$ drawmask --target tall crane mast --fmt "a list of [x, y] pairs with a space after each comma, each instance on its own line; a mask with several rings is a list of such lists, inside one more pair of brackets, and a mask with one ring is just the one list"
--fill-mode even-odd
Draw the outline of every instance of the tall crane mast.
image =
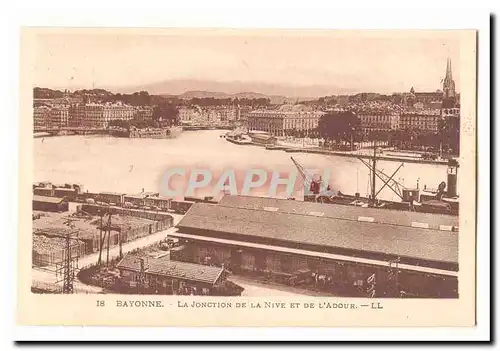
[[306, 186], [309, 185], [309, 191], [313, 193], [314, 195], [318, 195], [320, 193], [322, 181], [321, 178], [318, 180], [314, 179], [314, 176], [309, 173], [299, 162], [292, 157], [290, 158], [298, 170], [304, 180], [304, 189], [306, 189]]
[[[357, 158], [370, 170], [371, 180], [371, 187], [370, 206], [375, 206], [377, 201], [376, 200], [378, 195], [386, 186], [392, 190], [397, 196], [403, 199], [403, 192], [404, 186], [393, 178], [403, 165], [404, 167], [404, 163], [401, 163], [399, 167], [393, 173], [391, 176], [376, 168], [377, 155], [376, 154], [376, 143], [374, 142], [373, 158], [371, 162], [366, 162], [363, 158], [359, 157]], [[378, 178], [384, 183], [378, 191], [376, 189], [376, 178]]]

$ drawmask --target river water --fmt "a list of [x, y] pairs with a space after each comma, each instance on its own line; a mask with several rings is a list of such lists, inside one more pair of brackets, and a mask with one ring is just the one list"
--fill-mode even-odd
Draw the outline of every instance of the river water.
[[[214, 189], [221, 173], [231, 168], [236, 171], [237, 191], [241, 192], [244, 172], [250, 169], [263, 169], [269, 172], [268, 182], [251, 193], [257, 195], [264, 195], [269, 188], [268, 184], [271, 178], [271, 172], [276, 171], [283, 177], [298, 172], [290, 157], [292, 156], [308, 169], [314, 169], [313, 173], [322, 174], [334, 191], [340, 190], [345, 193], [359, 192], [362, 196], [369, 194], [369, 170], [360, 160], [353, 158], [267, 150], [261, 147], [233, 144], [220, 137], [225, 131], [209, 130], [207, 131], [186, 131], [174, 139], [132, 139], [103, 136], [60, 136], [34, 139], [34, 150], [35, 164], [34, 177], [35, 181], [51, 181], [57, 184], [64, 183], [81, 183], [89, 192], [104, 191], [113, 191], [127, 193], [137, 193], [143, 190], [159, 192], [166, 188], [164, 175], [167, 170], [174, 168], [188, 169], [187, 177], [173, 176], [168, 186], [172, 189], [185, 189], [190, 170], [195, 168], [212, 170], [214, 174], [211, 185], [198, 190], [195, 195], [200, 196], [213, 195], [217, 197], [220, 193], [214, 194]], [[394, 178], [407, 187], [416, 187], [418, 181], [421, 188], [425, 185], [435, 189], [441, 181], [446, 181], [446, 165], [436, 165], [405, 163]], [[377, 168], [390, 175], [397, 169], [401, 162], [377, 161]], [[386, 188], [379, 194], [380, 198], [391, 200], [400, 200], [390, 189]], [[300, 175], [298, 175], [292, 196], [299, 198], [302, 194]], [[288, 197], [285, 186], [279, 186], [276, 197]], [[377, 190], [383, 184], [377, 180]]]

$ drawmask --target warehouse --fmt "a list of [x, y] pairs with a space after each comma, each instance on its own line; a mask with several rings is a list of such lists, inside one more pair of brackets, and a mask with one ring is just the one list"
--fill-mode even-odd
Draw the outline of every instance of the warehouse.
[[179, 232], [170, 235], [180, 240], [185, 249], [176, 254], [180, 260], [202, 263], [223, 264], [237, 274], [263, 275], [272, 276], [275, 281], [288, 282], [309, 272], [331, 283], [338, 290], [352, 291], [353, 287], [361, 292], [360, 286], [366, 285], [366, 279], [375, 274], [379, 288], [378, 296], [392, 295], [388, 287], [393, 285], [395, 268], [398, 290], [421, 297], [457, 297], [458, 247], [458, 234], [450, 229], [455, 223], [451, 216], [432, 216], [425, 218], [418, 214], [407, 214], [402, 217], [393, 216], [392, 211], [372, 209], [368, 212], [354, 207], [307, 203], [302, 201], [268, 199], [239, 196], [223, 197], [219, 205], [195, 203], [178, 225]]
[[[227, 273], [222, 267], [214, 267], [184, 262], [172, 261], [166, 256], [155, 258], [137, 254], [128, 254], [117, 264], [116, 268], [120, 271], [120, 284], [117, 288], [122, 292], [131, 292], [182, 295], [214, 295], [225, 294], [229, 292], [228, 285], [233, 289], [233, 284], [227, 282]], [[241, 291], [236, 291], [232, 289], [235, 294], [241, 293]], [[144, 272], [142, 278], [140, 271]]]
[[55, 196], [53, 188], [39, 187], [37, 187], [33, 189], [33, 193], [34, 195], [45, 196]]
[[284, 199], [250, 196], [240, 196], [226, 195], [218, 202], [223, 206], [227, 207], [244, 208], [258, 210], [275, 210], [282, 213], [290, 213], [306, 215], [310, 214], [323, 217], [328, 217], [342, 219], [357, 220], [360, 218], [370, 222], [381, 223], [405, 226], [424, 227], [431, 229], [450, 230], [454, 229], [458, 231], [459, 222], [457, 216], [393, 210], [372, 208], [366, 208], [336, 204], [326, 204], [312, 202], [294, 201]]
[[33, 198], [33, 210], [41, 211], [58, 212], [68, 211], [69, 205], [65, 198], [50, 197], [46, 196], [34, 195]]

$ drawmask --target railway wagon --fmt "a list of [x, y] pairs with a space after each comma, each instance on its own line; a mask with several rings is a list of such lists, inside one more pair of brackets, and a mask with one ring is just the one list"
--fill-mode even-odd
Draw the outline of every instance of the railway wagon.
[[141, 207], [145, 205], [144, 202], [145, 198], [141, 196], [131, 195], [125, 195], [123, 200], [125, 206], [125, 203], [129, 203], [130, 204], [134, 207]]
[[144, 205], [147, 206], [151, 207], [155, 207], [163, 211], [168, 211], [170, 208], [172, 199], [167, 197], [155, 196], [151, 196], [153, 197], [148, 197], [144, 199]]
[[195, 202], [189, 201], [182, 201], [172, 200], [170, 203], [170, 210], [176, 213], [183, 214], [185, 214], [191, 207], [194, 203]]
[[76, 190], [71, 188], [55, 188], [54, 191], [54, 196], [60, 198], [64, 197], [69, 201], [74, 201], [76, 200], [76, 196], [78, 195]]
[[79, 202], [83, 202], [84, 203], [91, 199], [95, 201], [95, 202], [99, 200], [99, 194], [97, 193], [90, 192], [86, 192], [80, 195], [77, 195], [75, 200]]
[[100, 192], [98, 196], [98, 200], [104, 202], [121, 206], [124, 202], [124, 198], [125, 194], [121, 193], [113, 192]]

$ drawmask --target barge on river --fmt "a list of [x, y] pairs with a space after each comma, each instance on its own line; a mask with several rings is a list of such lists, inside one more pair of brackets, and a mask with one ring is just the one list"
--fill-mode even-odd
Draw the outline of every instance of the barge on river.
[[[442, 214], [458, 216], [459, 212], [459, 198], [457, 194], [457, 174], [458, 164], [456, 160], [450, 159], [448, 163], [447, 177], [448, 185], [444, 181], [439, 184], [438, 189], [435, 190], [426, 188], [420, 190], [418, 182], [416, 188], [407, 188], [394, 179], [395, 175], [403, 165], [402, 163], [391, 176], [376, 168], [376, 147], [374, 147], [374, 154], [370, 163], [361, 158], [358, 159], [370, 170], [370, 179], [371, 195], [363, 197], [358, 193], [352, 195], [339, 192], [334, 194], [328, 185], [326, 189], [322, 189], [322, 183], [321, 178], [317, 179], [310, 175], [300, 163], [292, 157], [291, 158], [297, 168], [308, 186], [304, 189], [309, 189], [309, 193], [304, 195], [304, 201], [325, 203], [346, 205], [362, 207], [372, 207], [384, 209]], [[377, 198], [378, 194], [386, 187], [390, 188], [402, 201], [393, 201], [381, 200]], [[376, 179], [381, 180], [383, 184], [380, 189], [376, 190]]]

